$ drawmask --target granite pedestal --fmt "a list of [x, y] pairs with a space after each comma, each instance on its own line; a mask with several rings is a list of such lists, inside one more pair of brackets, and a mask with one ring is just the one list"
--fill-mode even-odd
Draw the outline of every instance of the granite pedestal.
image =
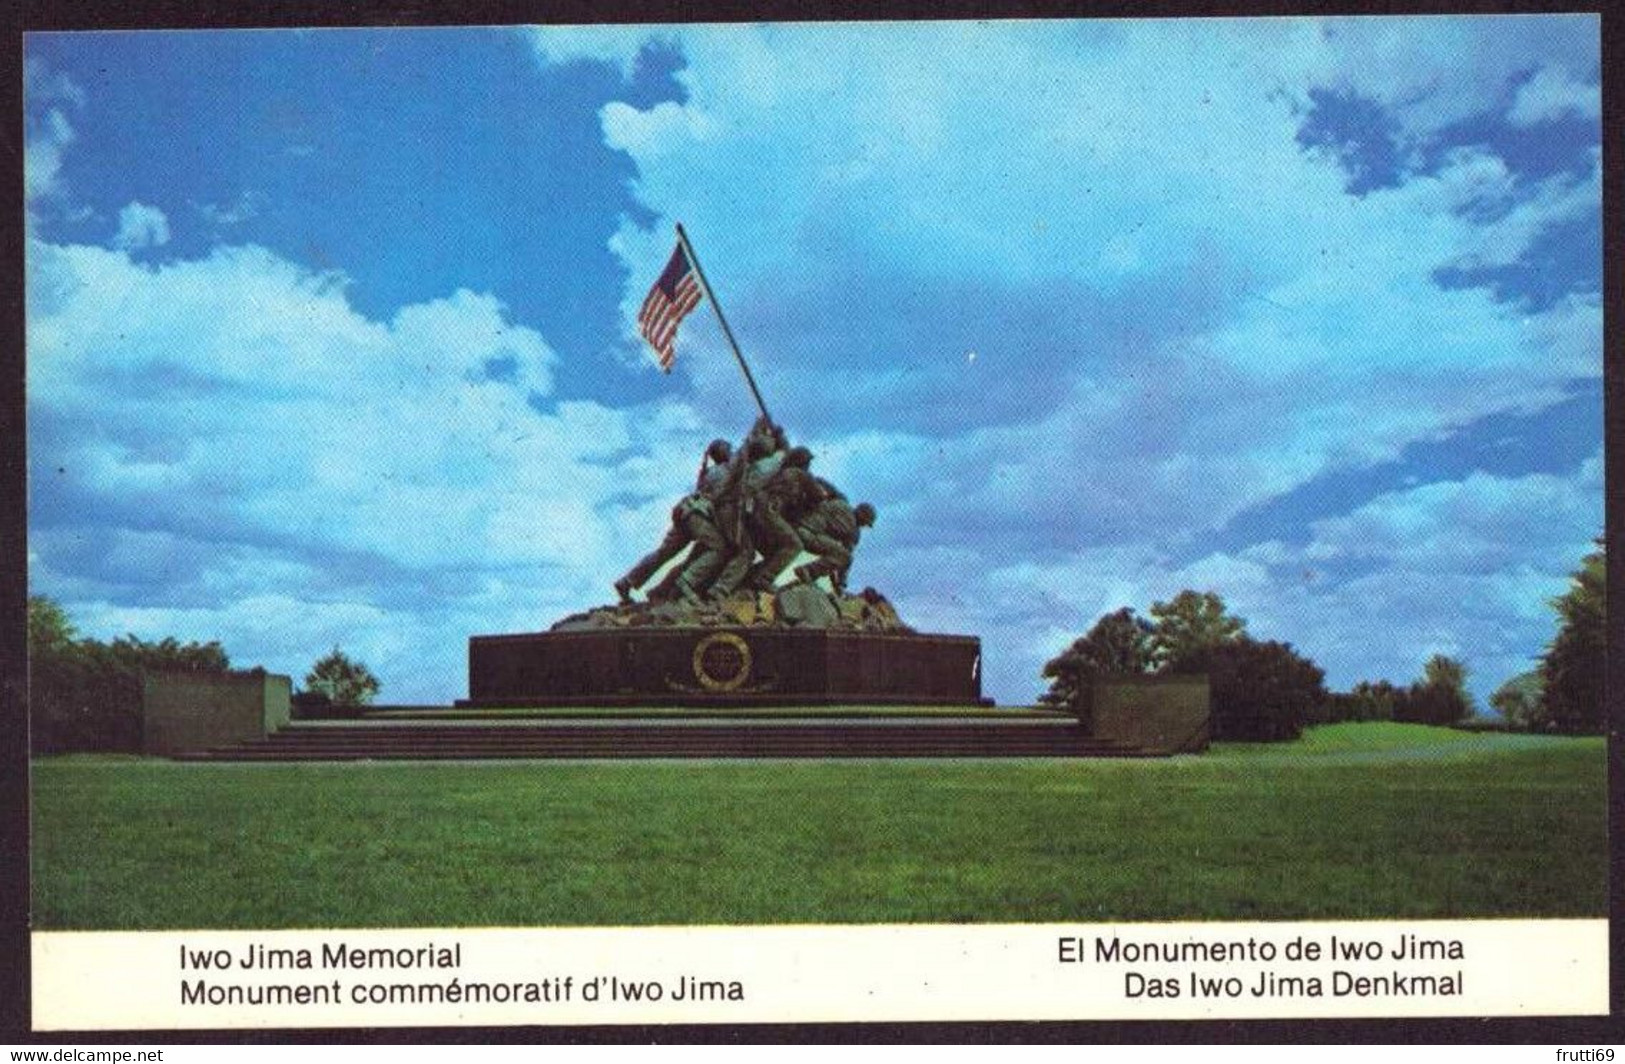
[[980, 642], [976, 637], [797, 628], [634, 628], [471, 637], [469, 648], [469, 697], [457, 704], [472, 707], [657, 706], [746, 707], [780, 705], [990, 705], [981, 695]]

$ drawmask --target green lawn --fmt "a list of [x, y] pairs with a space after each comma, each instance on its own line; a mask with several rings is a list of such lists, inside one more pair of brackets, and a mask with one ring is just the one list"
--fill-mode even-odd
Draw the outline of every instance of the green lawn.
[[1345, 725], [1312, 730], [1300, 744], [1217, 747], [1207, 755], [1155, 761], [550, 762], [215, 765], [97, 757], [46, 758], [34, 762], [34, 926], [44, 929], [1241, 919], [1606, 915], [1605, 749], [1601, 740], [1466, 733], [1399, 725]]

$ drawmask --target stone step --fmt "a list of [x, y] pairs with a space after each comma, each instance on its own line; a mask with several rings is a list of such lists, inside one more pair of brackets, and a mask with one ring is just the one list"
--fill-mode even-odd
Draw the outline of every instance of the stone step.
[[192, 762], [435, 760], [530, 760], [764, 758], [808, 759], [871, 758], [1142, 758], [1160, 755], [1130, 747], [1052, 748], [1012, 748], [900, 747], [896, 748], [830, 747], [787, 749], [756, 747], [650, 747], [595, 749], [560, 747], [536, 750], [488, 750], [474, 751], [440, 748], [385, 748], [345, 751], [336, 750], [218, 749], [202, 753], [177, 754], [176, 760]]
[[1129, 745], [1087, 737], [1075, 724], [987, 723], [964, 724], [855, 720], [832, 724], [828, 721], [719, 724], [663, 721], [549, 723], [544, 726], [444, 726], [288, 727], [267, 737], [180, 756], [183, 761], [554, 758], [814, 757], [1132, 757], [1153, 755]]
[[865, 734], [879, 737], [913, 735], [921, 736], [983, 738], [996, 735], [1050, 738], [1086, 738], [1077, 726], [973, 725], [969, 726], [876, 724], [847, 725], [815, 724], [670, 724], [666, 723], [622, 724], [551, 725], [525, 728], [470, 728], [400, 729], [372, 727], [364, 729], [283, 729], [270, 738], [282, 743], [317, 743], [339, 741], [369, 742], [378, 740], [467, 741], [503, 742], [541, 740], [568, 735], [637, 737], [658, 735], [699, 736], [745, 733], [799, 737], [841, 734]]

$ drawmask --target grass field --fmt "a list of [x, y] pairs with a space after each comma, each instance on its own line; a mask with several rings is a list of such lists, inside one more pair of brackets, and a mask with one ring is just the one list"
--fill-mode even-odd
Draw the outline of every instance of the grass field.
[[1446, 731], [1415, 726], [1368, 724], [1315, 728], [1298, 744], [1219, 746], [1204, 756], [1155, 761], [546, 762], [211, 765], [109, 757], [44, 758], [33, 763], [34, 927], [45, 929], [1052, 921], [1606, 915], [1606, 758], [1602, 741]]

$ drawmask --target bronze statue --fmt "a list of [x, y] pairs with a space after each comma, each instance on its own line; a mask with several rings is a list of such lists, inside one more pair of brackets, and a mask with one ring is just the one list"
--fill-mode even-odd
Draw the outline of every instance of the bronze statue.
[[647, 594], [651, 602], [675, 601], [688, 605], [725, 600], [739, 591], [772, 592], [781, 576], [804, 550], [814, 555], [814, 560], [794, 571], [797, 582], [810, 584], [827, 575], [837, 595], [842, 594], [861, 528], [873, 526], [875, 509], [865, 502], [854, 509], [834, 485], [809, 473], [812, 451], [800, 446], [791, 447], [782, 428], [763, 417], [758, 419], [737, 452], [721, 439], [708, 446], [694, 490], [673, 508], [671, 528], [655, 550], [643, 558], [613, 585], [623, 605], [631, 602], [631, 593], [688, 548], [688, 557]]

